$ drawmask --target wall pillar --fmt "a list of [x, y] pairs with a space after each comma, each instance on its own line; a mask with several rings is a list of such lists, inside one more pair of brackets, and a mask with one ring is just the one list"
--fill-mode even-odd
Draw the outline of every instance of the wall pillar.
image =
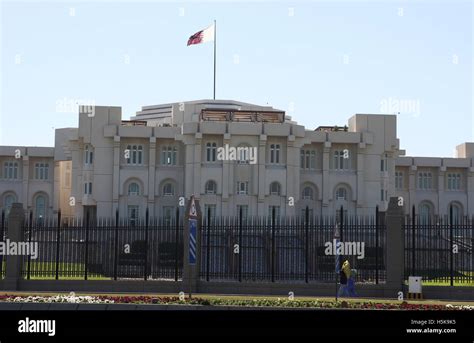
[[387, 297], [397, 297], [399, 291], [403, 291], [404, 279], [404, 267], [405, 263], [404, 258], [404, 251], [405, 247], [404, 242], [404, 215], [403, 206], [398, 206], [398, 197], [391, 197], [385, 217], [387, 226], [386, 231], [386, 255], [387, 259], [386, 262], [387, 274], [386, 285]]
[[[23, 242], [23, 225], [25, 216], [23, 206], [21, 203], [13, 203], [9, 214], [8, 223], [7, 239], [11, 242]], [[6, 270], [4, 282], [4, 290], [18, 290], [18, 285], [21, 278], [21, 267], [23, 256], [17, 255], [8, 255], [6, 262]]]

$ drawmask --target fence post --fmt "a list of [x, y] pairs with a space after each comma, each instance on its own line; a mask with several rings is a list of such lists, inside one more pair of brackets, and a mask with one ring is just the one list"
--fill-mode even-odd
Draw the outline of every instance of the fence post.
[[[24, 222], [24, 214], [23, 205], [20, 203], [13, 203], [8, 218], [8, 228], [7, 235], [10, 242], [23, 242], [24, 236], [23, 226]], [[19, 290], [19, 282], [21, 278], [21, 268], [23, 257], [19, 255], [9, 255], [6, 261], [6, 272], [4, 282], [4, 290]]]
[[210, 281], [210, 241], [211, 221], [211, 209], [209, 206], [206, 214], [206, 218], [207, 222], [206, 221], [207, 226], [206, 245], [206, 281]]
[[[197, 286], [198, 276], [201, 264], [201, 229], [202, 215], [199, 202], [193, 195], [187, 205], [184, 217], [183, 248], [183, 285], [188, 288], [188, 292], [190, 295], [197, 290]], [[192, 201], [193, 198], [197, 215], [196, 219], [197, 223], [196, 252], [196, 264], [190, 264], [189, 258], [190, 236], [190, 212]]]
[[114, 272], [114, 280], [117, 280], [118, 262], [118, 235], [119, 217], [119, 213], [118, 209], [116, 209], [115, 216], [115, 228], [114, 247], [114, 269], [113, 274]]
[[239, 260], [239, 282], [243, 281], [242, 280], [242, 224], [243, 214], [243, 210], [242, 206], [240, 206], [239, 217], [239, 252], [238, 256]]
[[[33, 221], [33, 214], [32, 209], [29, 214], [28, 231], [28, 243], [31, 245], [32, 232], [34, 228]], [[31, 255], [29, 255], [27, 259], [27, 280], [30, 280], [31, 259]]]
[[451, 203], [450, 208], [450, 227], [449, 225], [450, 231], [450, 286], [454, 286], [454, 261], [453, 244], [454, 246], [453, 237], [453, 207]]
[[61, 212], [59, 209], [58, 213], [57, 222], [56, 242], [56, 256], [55, 275], [55, 279], [58, 280], [59, 278], [59, 267], [60, 247], [60, 234]]
[[149, 211], [148, 206], [146, 210], [145, 223], [145, 239], [144, 266], [144, 281], [147, 281], [148, 265], [148, 238], [149, 218]]
[[87, 280], [88, 278], [88, 253], [89, 235], [89, 211], [87, 211], [86, 216], [86, 232], [85, 251], [85, 264], [84, 279]]
[[175, 280], [177, 283], [178, 279], [179, 259], [179, 254], [178, 256], [179, 250], [179, 207], [178, 205], [176, 209], [175, 236]]
[[275, 282], [275, 223], [276, 211], [275, 207], [272, 207], [272, 217], [271, 236], [271, 282]]
[[415, 272], [416, 265], [415, 262], [416, 255], [415, 240], [416, 217], [415, 206], [415, 205], [413, 205], [412, 210], [412, 245], [411, 243], [412, 255], [411, 257], [412, 261], [412, 271], [411, 275], [414, 276], [416, 275]]
[[379, 208], [377, 204], [376, 208], [375, 217], [375, 226], [376, 240], [375, 261], [376, 271], [375, 280], [376, 284], [379, 284], [379, 262], [378, 258], [379, 248]]
[[309, 237], [309, 208], [310, 207], [306, 206], [305, 213], [305, 283], [308, 283], [309, 275], [309, 248], [309, 241], [308, 243]]
[[386, 296], [394, 297], [403, 289], [404, 279], [404, 268], [405, 264], [404, 257], [404, 233], [403, 226], [404, 216], [403, 207], [398, 205], [398, 197], [391, 197], [386, 214], [386, 228], [387, 265]]
[[[0, 231], [0, 242], [3, 242], [4, 240], [4, 235], [5, 229], [4, 231], [5, 223], [5, 212], [3, 209], [1, 214]], [[1, 255], [0, 258], [0, 280], [3, 272], [3, 260], [5, 259], [3, 255]]]

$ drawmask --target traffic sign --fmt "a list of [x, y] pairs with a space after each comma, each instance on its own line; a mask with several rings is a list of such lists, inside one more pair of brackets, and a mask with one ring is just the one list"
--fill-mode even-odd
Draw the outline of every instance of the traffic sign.
[[195, 219], [189, 219], [189, 264], [192, 265], [196, 264], [196, 257], [197, 237], [197, 220]]

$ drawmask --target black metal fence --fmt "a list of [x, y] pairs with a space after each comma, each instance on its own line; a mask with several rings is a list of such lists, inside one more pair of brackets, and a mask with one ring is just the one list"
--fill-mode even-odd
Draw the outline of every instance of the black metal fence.
[[[5, 211], [2, 211], [0, 219], [0, 243], [4, 243], [6, 239], [7, 229], [7, 217]], [[0, 279], [2, 279], [5, 277], [6, 261], [7, 255], [5, 254], [0, 254]]]
[[406, 216], [405, 225], [405, 279], [409, 276], [421, 276], [425, 285], [433, 284], [446, 285], [474, 285], [474, 257], [473, 252], [474, 230], [474, 218], [463, 217], [455, 218], [450, 209], [450, 215], [444, 216], [428, 217], [417, 215], [413, 207], [412, 214]]
[[27, 279], [89, 279], [104, 280], [108, 279], [181, 280], [183, 267], [183, 220], [177, 215], [175, 219], [165, 218], [146, 218], [142, 220], [137, 220], [132, 223], [126, 219], [116, 218], [112, 220], [108, 219], [91, 220], [85, 219], [61, 219], [60, 213], [57, 218], [52, 218], [41, 220], [35, 220], [30, 216], [24, 226], [24, 237], [28, 242], [37, 244], [36, 252], [37, 256], [30, 254], [23, 259], [22, 272], [23, 277]]
[[[274, 218], [260, 218], [252, 217], [244, 219], [236, 218], [214, 218], [210, 220], [204, 218], [201, 227], [201, 258], [200, 278], [204, 280], [239, 281], [296, 282], [334, 282], [336, 275], [335, 227], [337, 223], [341, 236], [340, 240], [346, 248], [339, 260], [349, 260], [352, 269], [356, 269], [356, 281], [360, 282], [375, 283], [384, 282], [386, 277], [386, 228], [383, 220], [378, 219], [378, 212], [373, 216], [346, 216], [342, 218], [331, 216], [309, 218], [307, 211], [305, 217]], [[359, 247], [361, 255], [357, 256]]]

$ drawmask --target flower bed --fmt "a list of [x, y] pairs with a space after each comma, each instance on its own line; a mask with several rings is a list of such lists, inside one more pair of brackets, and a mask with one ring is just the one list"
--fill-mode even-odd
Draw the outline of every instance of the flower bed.
[[408, 303], [405, 301], [398, 303], [359, 302], [355, 301], [303, 300], [292, 300], [276, 298], [266, 299], [244, 299], [212, 298], [208, 299], [196, 297], [191, 299], [187, 298], [173, 297], [141, 296], [112, 296], [108, 295], [92, 296], [76, 296], [72, 291], [69, 295], [41, 296], [32, 296], [0, 295], [0, 302], [45, 303], [67, 303], [90, 304], [150, 304], [175, 305], [227, 306], [252, 307], [271, 307], [294, 308], [340, 309], [357, 309], [380, 310], [474, 310], [474, 306], [464, 305], [418, 304]]

